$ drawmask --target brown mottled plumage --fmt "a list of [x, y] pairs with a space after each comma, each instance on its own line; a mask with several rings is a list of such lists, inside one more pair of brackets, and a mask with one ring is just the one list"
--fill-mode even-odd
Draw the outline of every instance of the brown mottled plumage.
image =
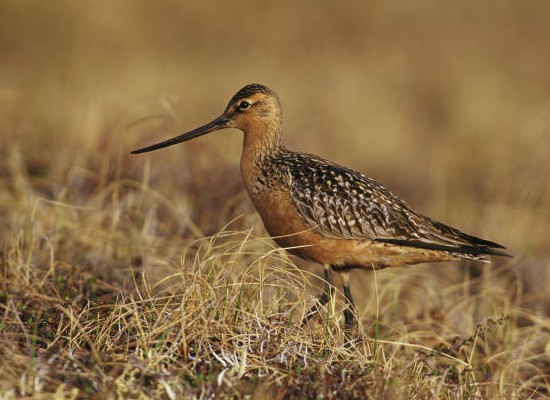
[[374, 180], [362, 174], [312, 155], [288, 151], [282, 144], [282, 114], [279, 100], [275, 92], [263, 85], [254, 84], [246, 86], [234, 95], [223, 114], [207, 125], [163, 142], [132, 152], [141, 153], [176, 144], [219, 129], [236, 128], [245, 132], [241, 164], [241, 170], [245, 186], [269, 233], [278, 244], [301, 257], [324, 265], [327, 284], [324, 293], [302, 322], [307, 321], [333, 294], [331, 267], [342, 274], [345, 296], [349, 306], [344, 313], [348, 333], [353, 323], [353, 301], [349, 287], [348, 271], [353, 268], [380, 268], [428, 262], [464, 259], [484, 260], [485, 255], [508, 256], [501, 251], [504, 247], [496, 243], [472, 236], [413, 211], [401, 200]]

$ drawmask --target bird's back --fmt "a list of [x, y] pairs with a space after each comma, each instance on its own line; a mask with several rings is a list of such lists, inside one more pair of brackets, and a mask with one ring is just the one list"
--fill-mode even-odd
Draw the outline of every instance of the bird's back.
[[475, 237], [425, 216], [412, 210], [400, 199], [374, 180], [360, 173], [312, 155], [284, 150], [264, 163], [263, 179], [266, 183], [266, 188], [272, 192], [286, 192], [297, 214], [311, 231], [327, 239], [341, 240], [362, 241], [414, 249], [421, 249], [447, 253], [457, 258], [483, 259], [483, 255], [507, 255], [499, 250], [504, 247], [496, 243]]

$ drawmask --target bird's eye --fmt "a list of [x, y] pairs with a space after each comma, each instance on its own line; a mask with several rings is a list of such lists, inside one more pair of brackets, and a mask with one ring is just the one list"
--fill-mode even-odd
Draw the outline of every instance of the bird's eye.
[[250, 103], [247, 101], [241, 101], [238, 105], [238, 109], [240, 110], [244, 110], [250, 107]]

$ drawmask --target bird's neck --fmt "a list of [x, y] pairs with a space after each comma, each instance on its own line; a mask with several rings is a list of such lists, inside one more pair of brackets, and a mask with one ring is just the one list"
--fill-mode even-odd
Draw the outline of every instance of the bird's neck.
[[273, 125], [264, 124], [266, 125], [257, 125], [253, 127], [255, 129], [244, 129], [244, 140], [240, 166], [245, 186], [251, 196], [258, 192], [258, 179], [264, 180], [269, 177], [260, 178], [265, 175], [265, 171], [269, 169], [269, 163], [276, 159], [277, 155], [287, 150], [283, 147], [282, 134], [282, 128], [281, 124]]
[[282, 129], [282, 124], [278, 121], [271, 121], [260, 120], [251, 122], [244, 130], [243, 150], [241, 164], [243, 161], [250, 162], [259, 163], [283, 150]]

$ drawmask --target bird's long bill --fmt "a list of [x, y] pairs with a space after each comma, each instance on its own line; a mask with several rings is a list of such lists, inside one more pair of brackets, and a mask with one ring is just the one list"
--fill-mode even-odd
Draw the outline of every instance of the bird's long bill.
[[132, 151], [131, 154], [135, 154], [153, 151], [162, 148], [167, 147], [179, 143], [187, 141], [216, 130], [222, 129], [227, 127], [228, 119], [223, 115], [205, 125], [186, 133], [179, 135], [175, 137], [156, 144], [152, 145], [136, 150]]

